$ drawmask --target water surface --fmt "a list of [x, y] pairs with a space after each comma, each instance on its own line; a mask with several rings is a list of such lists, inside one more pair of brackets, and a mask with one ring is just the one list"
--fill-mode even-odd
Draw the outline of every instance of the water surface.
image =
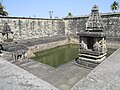
[[[78, 57], [78, 49], [79, 47], [80, 46], [71, 44], [69, 45], [62, 46], [47, 50], [40, 52], [35, 53], [35, 57], [31, 58], [33, 59], [41, 62], [45, 64], [47, 64], [53, 67], [57, 67], [72, 60], [73, 60]], [[116, 49], [108, 48], [107, 53], [106, 57], [107, 55], [107, 57], [111, 55]]]
[[106, 57], [109, 57], [112, 53], [116, 51], [117, 49], [112, 48], [108, 48], [107, 50], [107, 54]]
[[35, 56], [37, 57], [33, 57], [33, 59], [41, 62], [45, 64], [47, 64], [51, 66], [56, 67], [60, 66], [60, 65], [68, 62], [76, 58], [77, 56], [78, 58], [78, 45], [73, 45], [72, 44], [68, 45], [62, 46], [47, 50], [40, 52], [35, 53]]

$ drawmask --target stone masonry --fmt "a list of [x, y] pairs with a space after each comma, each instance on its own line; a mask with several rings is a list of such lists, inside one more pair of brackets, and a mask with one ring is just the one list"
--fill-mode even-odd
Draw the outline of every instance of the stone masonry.
[[[9, 34], [9, 38], [16, 40], [20, 40], [36, 38], [45, 37], [49, 37], [59, 35], [64, 35], [75, 34], [79, 32], [83, 32], [85, 29], [85, 24], [88, 19], [88, 16], [90, 15], [83, 15], [85, 16], [74, 17], [70, 17], [59, 19], [52, 19], [36, 18], [19, 17], [0, 17], [0, 30], [3, 30], [4, 23], [8, 23], [13, 33], [14, 34]], [[120, 13], [102, 13], [101, 15], [104, 25], [105, 29], [104, 33], [105, 32], [107, 36], [118, 37], [120, 36]], [[0, 33], [0, 41], [4, 41], [2, 40], [6, 37], [5, 36], [3, 37]]]
[[[120, 35], [120, 13], [101, 13], [101, 18], [102, 16], [103, 24], [105, 29], [104, 33], [105, 31], [106, 35], [112, 37], [110, 36], [115, 37], [119, 37]], [[66, 34], [74, 34], [79, 32], [83, 32], [85, 29], [85, 25], [86, 27], [85, 23], [87, 22], [88, 18], [89, 15], [84, 15], [86, 16], [74, 17], [68, 18], [64, 18], [66, 24], [64, 25], [66, 25], [65, 28]]]
[[[65, 28], [64, 24], [65, 25], [63, 21], [60, 19], [42, 19], [38, 18], [40, 19], [32, 18], [27, 18], [11, 17], [1, 17], [0, 20], [0, 30], [2, 31], [4, 23], [8, 23], [8, 24], [13, 32], [14, 33], [9, 35], [10, 38], [15, 40], [28, 39], [34, 38], [47, 37], [59, 35], [63, 35], [64, 33], [64, 26]], [[1, 34], [0, 36], [1, 40], [4, 38]]]
[[86, 23], [86, 30], [84, 32], [80, 32], [78, 33], [79, 37], [80, 46], [79, 51], [79, 58], [76, 62], [79, 64], [80, 64], [90, 67], [95, 67], [100, 63], [107, 57], [105, 56], [107, 51], [106, 44], [106, 35], [103, 33], [104, 29], [103, 24], [100, 13], [99, 14], [99, 9], [97, 5], [94, 5], [92, 8], [91, 13], [87, 22]]

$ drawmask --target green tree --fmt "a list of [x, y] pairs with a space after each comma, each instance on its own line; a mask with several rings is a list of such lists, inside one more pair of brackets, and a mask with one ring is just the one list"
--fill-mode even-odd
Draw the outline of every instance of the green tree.
[[5, 6], [3, 6], [0, 2], [0, 15], [3, 16], [7, 16], [8, 14], [9, 13], [3, 10], [5, 10]]
[[71, 12], [69, 12], [67, 16], [69, 17], [73, 16]]
[[111, 6], [110, 7], [113, 12], [114, 10], [114, 12], [119, 9], [119, 3], [115, 1], [111, 4]]

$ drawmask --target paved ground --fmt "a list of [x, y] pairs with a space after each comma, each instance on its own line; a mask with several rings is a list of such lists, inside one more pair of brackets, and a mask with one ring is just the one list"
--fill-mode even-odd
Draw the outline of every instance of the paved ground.
[[13, 63], [22, 68], [33, 74], [38, 77], [48, 82], [56, 87], [61, 90], [69, 90], [81, 79], [87, 75], [88, 75], [88, 73], [93, 69], [83, 67], [81, 66], [75, 65], [75, 61], [72, 61], [60, 66], [57, 68], [52, 67], [41, 63], [39, 63], [36, 61], [29, 59], [30, 60], [25, 60], [21, 62], [15, 62], [17, 63], [13, 62]]
[[28, 72], [27, 71], [20, 68], [15, 65], [14, 65], [7, 61], [1, 58], [0, 59], [0, 90], [59, 90], [56, 88], [52, 85], [51, 85], [43, 80], [42, 80], [34, 75]]
[[88, 76], [78, 82], [71, 90], [120, 90], [120, 48], [116, 51], [106, 59], [99, 65], [87, 75]]

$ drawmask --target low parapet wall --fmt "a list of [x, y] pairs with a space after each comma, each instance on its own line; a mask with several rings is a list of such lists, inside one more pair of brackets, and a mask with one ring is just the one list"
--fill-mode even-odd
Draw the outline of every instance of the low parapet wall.
[[47, 38], [49, 37], [44, 38], [32, 39], [19, 41], [18, 43], [26, 45], [29, 49], [29, 50], [33, 52], [37, 52], [49, 49], [54, 48], [58, 46], [60, 46], [70, 44], [78, 44], [79, 41], [77, 40], [75, 36], [69, 36], [66, 35], [62, 36], [57, 36], [51, 37]]
[[119, 90], [120, 88], [120, 67], [119, 69], [120, 65], [120, 48], [116, 51], [109, 57], [98, 66], [92, 71], [88, 74], [88, 76], [78, 82], [71, 90]]
[[44, 81], [39, 78], [38, 78], [30, 73], [20, 68], [15, 65], [14, 65], [7, 61], [2, 59], [1, 57], [0, 60], [0, 90], [58, 90], [58, 89], [48, 83]]

